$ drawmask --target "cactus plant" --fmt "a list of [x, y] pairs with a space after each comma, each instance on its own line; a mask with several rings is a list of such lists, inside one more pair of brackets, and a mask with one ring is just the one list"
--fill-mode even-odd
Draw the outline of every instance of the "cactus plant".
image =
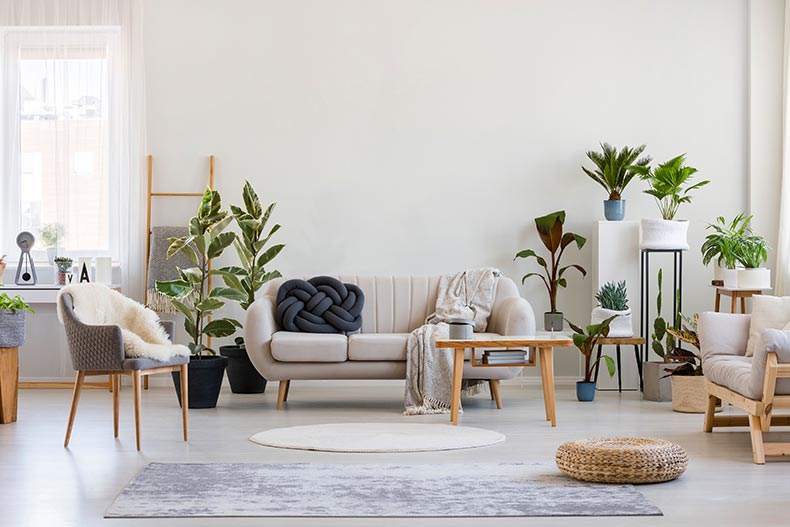
[[[652, 350], [661, 358], [664, 363], [671, 363], [675, 349], [675, 337], [667, 331], [668, 324], [662, 316], [663, 278], [663, 270], [659, 268], [658, 276], [657, 315], [654, 321], [654, 331], [651, 336], [652, 341], [651, 346]], [[680, 314], [678, 313], [675, 323], [676, 327], [680, 327]], [[676, 299], [679, 299], [679, 290], [675, 291]]]

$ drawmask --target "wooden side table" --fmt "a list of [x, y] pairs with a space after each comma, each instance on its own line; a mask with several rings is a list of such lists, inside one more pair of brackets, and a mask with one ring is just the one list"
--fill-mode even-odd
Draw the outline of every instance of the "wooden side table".
[[731, 297], [731, 313], [737, 313], [738, 299], [740, 299], [740, 305], [741, 313], [746, 313], [746, 299], [756, 295], [762, 294], [771, 289], [748, 289], [730, 288], [722, 286], [714, 286], [716, 291], [715, 294], [715, 307], [714, 311], [720, 312], [721, 296], [727, 296]]
[[[640, 346], [645, 344], [645, 339], [641, 337], [614, 337], [610, 338], [602, 338], [598, 340], [597, 356], [596, 360], [601, 360], [602, 350], [604, 345], [616, 345], [616, 356], [618, 383], [618, 393], [622, 393], [621, 356], [621, 345], [633, 345], [640, 381], [640, 391], [643, 387], [642, 382], [642, 366], [641, 361]], [[596, 362], [594, 380], [597, 383], [600, 365], [600, 362]], [[608, 391], [606, 390], [598, 390], [601, 391]]]
[[5, 424], [16, 422], [17, 418], [18, 396], [18, 376], [19, 372], [18, 357], [18, 348], [0, 348], [0, 424]]

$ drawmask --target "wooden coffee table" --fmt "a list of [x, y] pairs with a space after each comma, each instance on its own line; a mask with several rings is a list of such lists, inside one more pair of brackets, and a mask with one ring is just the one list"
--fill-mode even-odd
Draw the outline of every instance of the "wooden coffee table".
[[573, 343], [570, 332], [537, 332], [531, 336], [477, 336], [468, 340], [441, 339], [436, 341], [435, 345], [439, 348], [450, 348], [454, 350], [451, 415], [451, 423], [457, 426], [459, 412], [464, 363], [465, 349], [472, 349], [470, 364], [474, 367], [510, 367], [533, 366], [534, 363], [499, 364], [491, 365], [476, 361], [474, 357], [474, 348], [521, 348], [530, 347], [537, 348], [539, 357], [546, 415], [546, 420], [551, 421], [552, 428], [556, 426], [556, 414], [553, 363], [553, 347], [572, 347]]

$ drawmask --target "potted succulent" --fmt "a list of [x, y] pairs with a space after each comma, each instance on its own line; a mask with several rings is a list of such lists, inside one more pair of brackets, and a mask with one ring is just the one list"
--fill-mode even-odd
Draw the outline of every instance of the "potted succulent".
[[639, 172], [632, 167], [636, 166], [647, 168], [651, 160], [649, 156], [640, 157], [647, 146], [643, 145], [635, 148], [625, 146], [619, 151], [607, 143], [601, 143], [602, 152], [589, 151], [585, 154], [596, 167], [594, 171], [582, 166], [582, 170], [594, 181], [603, 187], [608, 193], [608, 199], [604, 201], [604, 214], [606, 219], [610, 221], [622, 221], [625, 213], [625, 201], [621, 196], [626, 187]]
[[67, 273], [71, 272], [73, 268], [73, 262], [72, 258], [56, 256], [53, 261], [56, 267], [56, 283], [59, 285], [67, 285]]
[[[205, 337], [218, 338], [231, 336], [242, 324], [230, 318], [209, 318], [225, 305], [225, 300], [241, 301], [245, 298], [237, 290], [226, 287], [209, 286], [209, 275], [217, 272], [211, 270], [211, 261], [220, 256], [236, 239], [234, 232], [223, 232], [233, 219], [228, 212], [222, 210], [220, 193], [207, 187], [196, 216], [189, 220], [189, 234], [185, 237], [169, 239], [171, 243], [167, 254], [168, 258], [179, 253], [184, 253], [195, 266], [187, 269], [178, 268], [179, 278], [175, 280], [155, 282], [157, 291], [171, 298], [172, 305], [185, 316], [184, 328], [192, 339], [188, 344], [191, 354], [189, 366], [189, 408], [212, 408], [216, 406], [227, 362], [227, 358], [217, 355], [205, 342]], [[180, 401], [180, 373], [172, 372], [173, 380]]]
[[592, 310], [591, 319], [591, 324], [599, 324], [613, 316], [617, 316], [611, 323], [609, 329], [609, 337], [633, 337], [632, 318], [631, 310], [628, 306], [628, 300], [625, 280], [617, 283], [613, 282], [606, 282], [594, 296], [599, 305]]
[[[643, 396], [646, 400], [662, 402], [671, 400], [672, 395], [671, 388], [671, 381], [667, 378], [666, 373], [683, 364], [684, 352], [677, 348], [675, 337], [666, 330], [670, 326], [662, 316], [663, 270], [659, 268], [658, 275], [658, 286], [656, 319], [654, 321], [650, 348], [661, 360], [660, 362], [652, 361], [643, 362]], [[675, 291], [675, 295], [679, 295], [679, 291]]]
[[737, 267], [739, 262], [738, 255], [739, 247], [744, 238], [752, 236], [750, 224], [752, 216], [746, 217], [742, 214], [738, 214], [728, 225], [724, 217], [718, 217], [715, 223], [708, 224], [706, 229], [713, 231], [706, 236], [701, 248], [703, 264], [707, 266], [713, 261], [715, 265], [712, 286], [738, 287], [738, 274]]
[[34, 313], [34, 310], [18, 295], [12, 298], [6, 293], [0, 293], [0, 348], [18, 348], [24, 343], [25, 333], [25, 316], [26, 312]]
[[595, 383], [592, 379], [594, 369], [599, 360], [604, 360], [610, 377], [616, 372], [615, 362], [610, 356], [604, 355], [596, 360], [592, 360], [595, 348], [599, 340], [609, 335], [610, 325], [619, 315], [614, 315], [607, 318], [600, 323], [587, 326], [586, 331], [567, 320], [569, 326], [574, 330], [573, 341], [585, 359], [583, 379], [576, 383], [577, 400], [584, 402], [594, 401], [595, 391]]
[[737, 270], [737, 287], [743, 289], [748, 289], [761, 290], [770, 288], [771, 276], [770, 269], [763, 267], [768, 257], [768, 246], [767, 242], [763, 237], [750, 233], [742, 237], [736, 251], [736, 257], [743, 268]]
[[[233, 289], [243, 298], [240, 302], [241, 307], [246, 311], [255, 300], [255, 294], [263, 285], [273, 279], [282, 277], [278, 270], [268, 271], [264, 268], [282, 251], [284, 245], [280, 244], [264, 249], [272, 237], [281, 227], [276, 223], [269, 231], [265, 232], [266, 225], [276, 205], [272, 203], [263, 209], [257, 194], [249, 182], [245, 182], [242, 194], [244, 208], [231, 205], [232, 216], [242, 234], [234, 239], [234, 245], [241, 263], [240, 268], [228, 268], [219, 271], [227, 287]], [[237, 337], [234, 345], [220, 346], [220, 354], [228, 359], [227, 374], [233, 393], [264, 393], [267, 381], [260, 374], [250, 360], [245, 347], [243, 337]]]
[[[685, 358], [685, 362], [681, 363], [678, 367], [668, 370], [668, 375], [671, 379], [672, 397], [672, 407], [673, 411], [685, 413], [705, 413], [707, 407], [708, 397], [704, 381], [701, 356], [697, 353], [690, 352]], [[682, 321], [680, 327], [667, 328], [667, 332], [671, 334], [678, 341], [686, 342], [692, 345], [698, 350], [700, 349], [699, 340], [697, 333], [698, 313], [691, 319], [681, 315]], [[720, 406], [717, 411], [721, 410]]]
[[698, 169], [685, 165], [685, 154], [681, 154], [658, 166], [653, 169], [647, 167], [637, 166], [631, 167], [640, 174], [640, 178], [649, 182], [650, 189], [643, 191], [654, 197], [658, 205], [662, 218], [658, 219], [647, 218], [641, 220], [641, 237], [640, 247], [644, 249], [688, 249], [687, 237], [688, 221], [675, 219], [680, 204], [691, 202], [691, 192], [700, 188], [709, 183], [707, 179], [689, 186], [689, 182]]
[[578, 264], [572, 264], [561, 267], [560, 262], [566, 248], [573, 243], [580, 250], [586, 242], [586, 238], [570, 232], [564, 233], [563, 228], [566, 215], [564, 211], [558, 211], [535, 219], [535, 225], [541, 240], [550, 255], [550, 267], [545, 258], [530, 249], [522, 250], [516, 254], [515, 258], [535, 258], [538, 264], [543, 268], [543, 272], [533, 272], [522, 276], [522, 284], [530, 277], [536, 276], [541, 278], [547, 290], [551, 311], [544, 313], [544, 330], [549, 331], [559, 331], [563, 329], [564, 316], [557, 308], [557, 294], [560, 287], [567, 288], [567, 279], [564, 275], [571, 268], [575, 269], [586, 277], [586, 270]]
[[65, 228], [59, 223], [43, 224], [40, 229], [40, 239], [44, 248], [46, 248], [47, 260], [50, 265], [54, 265], [54, 259], [57, 254], [63, 252], [63, 248], [59, 246], [59, 241], [65, 236]]

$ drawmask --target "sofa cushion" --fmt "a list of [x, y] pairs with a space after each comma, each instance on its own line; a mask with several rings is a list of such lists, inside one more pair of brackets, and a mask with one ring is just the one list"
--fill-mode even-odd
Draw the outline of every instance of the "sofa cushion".
[[278, 361], [285, 362], [345, 362], [347, 358], [348, 340], [346, 335], [334, 334], [303, 333], [283, 331], [279, 331], [272, 334], [271, 347], [272, 356]]
[[349, 360], [358, 361], [406, 361], [406, 348], [409, 333], [372, 333], [370, 334], [354, 334], [349, 337], [348, 356]]
[[778, 297], [766, 295], [755, 295], [753, 298], [753, 305], [749, 337], [747, 345], [746, 356], [749, 357], [754, 355], [757, 349], [761, 349], [765, 347], [763, 339], [763, 332], [767, 329], [783, 329], [790, 321], [790, 297]]
[[319, 276], [306, 280], [294, 279], [284, 282], [277, 291], [275, 318], [279, 326], [288, 331], [316, 333], [351, 333], [359, 330], [362, 324], [361, 314], [364, 304], [364, 294], [360, 288], [353, 284], [344, 284], [335, 278], [327, 276]]

